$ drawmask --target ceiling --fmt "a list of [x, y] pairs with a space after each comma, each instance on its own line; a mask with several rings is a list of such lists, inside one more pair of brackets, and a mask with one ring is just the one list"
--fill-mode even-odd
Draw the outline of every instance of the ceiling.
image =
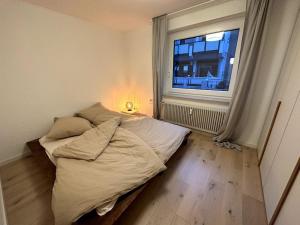
[[58, 12], [73, 16], [110, 27], [119, 30], [126, 31], [138, 28], [150, 22], [152, 18], [167, 13], [173, 12], [182, 9], [196, 5], [200, 3], [208, 1], [209, 0], [22, 0], [24, 1], [38, 5]]

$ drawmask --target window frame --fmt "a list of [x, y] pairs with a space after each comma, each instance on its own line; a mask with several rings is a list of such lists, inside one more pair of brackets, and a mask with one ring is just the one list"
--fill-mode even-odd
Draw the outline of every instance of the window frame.
[[[216, 101], [223, 101], [227, 102], [231, 100], [236, 82], [238, 66], [240, 57], [240, 51], [244, 25], [244, 17], [238, 17], [240, 18], [228, 19], [223, 21], [211, 23], [200, 26], [195, 27], [169, 33], [168, 38], [167, 60], [165, 81], [164, 84], [164, 96], [170, 96], [181, 97], [195, 99], [202, 99]], [[239, 33], [236, 50], [229, 87], [228, 91], [208, 90], [194, 89], [172, 88], [173, 81], [174, 43], [175, 40], [188, 38], [218, 32], [229, 30], [233, 30], [234, 29], [239, 29]]]

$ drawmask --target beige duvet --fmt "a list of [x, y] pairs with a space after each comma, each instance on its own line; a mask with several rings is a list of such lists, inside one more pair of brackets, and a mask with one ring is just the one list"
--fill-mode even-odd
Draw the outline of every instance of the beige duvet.
[[65, 225], [70, 224], [82, 215], [98, 207], [102, 207], [115, 200], [120, 196], [127, 192], [144, 183], [161, 171], [167, 169], [162, 162], [150, 147], [141, 139], [131, 132], [119, 127], [120, 119], [116, 118], [104, 123], [86, 132], [74, 141], [56, 149], [53, 154], [57, 161], [56, 179], [53, 190], [52, 205], [56, 225]]

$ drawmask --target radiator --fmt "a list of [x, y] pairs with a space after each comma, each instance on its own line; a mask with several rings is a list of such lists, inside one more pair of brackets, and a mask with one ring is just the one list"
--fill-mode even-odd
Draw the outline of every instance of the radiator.
[[226, 112], [226, 108], [218, 107], [194, 106], [170, 103], [162, 103], [162, 120], [163, 120], [180, 125], [189, 127], [198, 130], [210, 133], [216, 134], [222, 125]]

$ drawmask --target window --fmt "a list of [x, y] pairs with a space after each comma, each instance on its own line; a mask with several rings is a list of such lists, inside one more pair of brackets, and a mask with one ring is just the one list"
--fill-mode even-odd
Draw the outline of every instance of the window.
[[185, 31], [181, 31], [169, 35], [169, 70], [165, 93], [185, 94], [186, 98], [188, 94], [202, 96], [213, 96], [231, 98], [232, 93], [235, 81], [239, 56], [240, 40], [241, 38], [243, 19], [239, 19], [232, 21], [228, 21], [204, 27], [200, 27]]
[[195, 37], [176, 40], [174, 40], [173, 69], [173, 82], [172, 84], [173, 88], [196, 89], [207, 90], [228, 91], [229, 87], [232, 70], [237, 44], [239, 32], [239, 29], [234, 29]]

